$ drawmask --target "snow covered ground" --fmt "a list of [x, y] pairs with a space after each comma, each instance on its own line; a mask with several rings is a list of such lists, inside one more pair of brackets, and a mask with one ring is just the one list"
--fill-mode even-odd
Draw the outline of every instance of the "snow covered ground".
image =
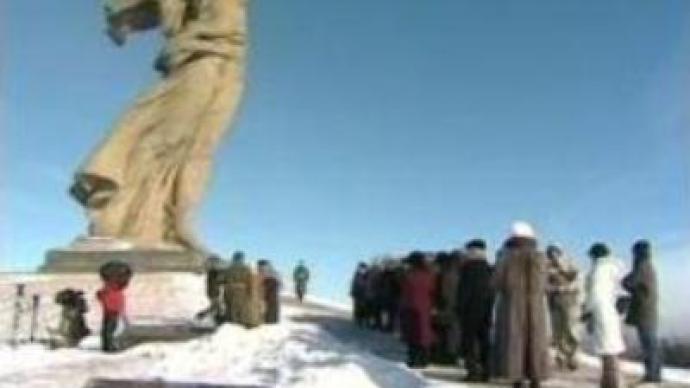
[[81, 387], [90, 379], [96, 377], [138, 379], [148, 380], [163, 379], [167, 381], [200, 383], [289, 387], [416, 387], [427, 386], [425, 379], [403, 367], [341, 343], [317, 325], [290, 321], [290, 317], [302, 313], [301, 309], [287, 307], [283, 313], [286, 320], [283, 324], [248, 330], [232, 325], [225, 325], [212, 335], [180, 343], [158, 343], [144, 344], [117, 355], [103, 355], [97, 351], [98, 338], [89, 338], [80, 349], [51, 351], [39, 345], [22, 346], [14, 351], [7, 347], [0, 349], [0, 387]]
[[[96, 378], [234, 385], [238, 386], [359, 388], [374, 387], [412, 388], [417, 387], [470, 387], [458, 382], [463, 373], [457, 368], [431, 368], [422, 372], [409, 370], [403, 365], [404, 350], [397, 338], [371, 331], [358, 329], [350, 322], [347, 306], [335, 305], [315, 298], [300, 306], [286, 297], [282, 324], [248, 330], [232, 325], [221, 326], [215, 333], [175, 342], [148, 342], [115, 355], [104, 355], [98, 350], [99, 340], [95, 336], [87, 338], [79, 349], [50, 350], [41, 345], [24, 345], [15, 349], [0, 344], [0, 387], [22, 387], [31, 388], [60, 387], [79, 388]], [[131, 290], [134, 295], [156, 295], [163, 300], [193, 300], [178, 312], [170, 305], [157, 307], [152, 299], [138, 301], [132, 318], [135, 324], [169, 326], [173, 316], [179, 319], [197, 308], [203, 301], [197, 294], [203, 295], [202, 278], [189, 275], [170, 275], [151, 278], [140, 277]], [[557, 374], [544, 386], [548, 388], [598, 387], [599, 364], [595, 358], [583, 357], [583, 367], [575, 374]], [[667, 387], [690, 387], [690, 372], [682, 370], [666, 370]], [[57, 285], [64, 286], [65, 280], [39, 278], [42, 282], [32, 283], [31, 289], [47, 293]], [[630, 382], [639, 379], [640, 365], [626, 362], [624, 366]], [[95, 283], [80, 279], [82, 285], [92, 289]], [[0, 310], [0, 318], [7, 319], [8, 312]], [[25, 279], [29, 284], [36, 278]]]
[[[65, 288], [74, 288], [82, 290], [90, 309], [86, 317], [88, 326], [94, 329], [100, 325], [101, 315], [95, 296], [96, 292], [102, 285], [99, 276], [94, 274], [0, 274], [0, 316], [0, 343], [6, 342], [13, 337], [12, 331], [16, 288], [16, 284], [25, 284], [26, 304], [30, 307], [32, 295], [40, 296], [40, 303], [37, 319], [37, 338], [49, 338], [48, 329], [57, 327], [61, 309], [54, 301], [55, 293]], [[144, 321], [151, 315], [155, 315], [155, 319], [173, 321], [189, 318], [207, 305], [204, 278], [194, 274], [150, 273], [152, 274], [136, 274], [127, 290], [127, 309], [131, 318], [136, 321]], [[30, 330], [31, 312], [29, 307], [20, 320], [19, 339], [28, 339]]]

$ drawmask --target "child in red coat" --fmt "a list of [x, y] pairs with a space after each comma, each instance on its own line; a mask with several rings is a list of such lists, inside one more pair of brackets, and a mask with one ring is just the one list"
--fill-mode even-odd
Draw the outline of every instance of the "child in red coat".
[[124, 285], [119, 282], [111, 281], [106, 281], [103, 288], [97, 292], [97, 297], [103, 309], [103, 316], [101, 332], [102, 348], [104, 352], [114, 352], [118, 350], [115, 345], [114, 336], [118, 323], [121, 318], [125, 319], [125, 304]]

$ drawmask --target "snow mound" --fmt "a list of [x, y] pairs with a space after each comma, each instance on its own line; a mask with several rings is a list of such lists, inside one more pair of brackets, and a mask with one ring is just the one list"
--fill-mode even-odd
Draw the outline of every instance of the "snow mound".
[[297, 310], [286, 309], [286, 320], [281, 324], [248, 330], [234, 325], [223, 325], [212, 335], [180, 343], [149, 343], [116, 355], [104, 355], [94, 350], [80, 349], [51, 351], [41, 346], [24, 346], [15, 350], [8, 348], [0, 349], [0, 387], [81, 387], [91, 378], [100, 377], [215, 384], [224, 384], [281, 387], [421, 387], [430, 385], [418, 374], [408, 370], [402, 365], [393, 363], [349, 346], [337, 340], [317, 325], [291, 322], [288, 317]]

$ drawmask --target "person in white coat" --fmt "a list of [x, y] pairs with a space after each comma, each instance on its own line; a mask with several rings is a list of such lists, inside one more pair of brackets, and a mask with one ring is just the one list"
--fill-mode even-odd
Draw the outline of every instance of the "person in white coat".
[[587, 278], [586, 287], [587, 292], [583, 318], [586, 322], [589, 334], [593, 337], [593, 351], [602, 357], [602, 369], [601, 388], [620, 388], [621, 381], [618, 363], [618, 356], [625, 350], [625, 346], [622, 333], [622, 320], [616, 307], [616, 302], [619, 295], [619, 285], [624, 273], [624, 266], [620, 260], [612, 256], [608, 247], [601, 243], [596, 243], [589, 249], [589, 255], [594, 263]]

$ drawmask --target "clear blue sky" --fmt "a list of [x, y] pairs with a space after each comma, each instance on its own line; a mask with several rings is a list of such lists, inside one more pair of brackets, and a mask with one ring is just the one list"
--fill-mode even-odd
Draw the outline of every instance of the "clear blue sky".
[[[224, 255], [240, 248], [250, 256], [274, 258], [285, 273], [298, 258], [313, 266], [317, 293], [343, 298], [354, 262], [376, 254], [413, 248], [440, 249], [456, 247], [469, 237], [482, 236], [494, 246], [502, 240], [512, 219], [531, 220], [545, 240], [561, 242], [579, 256], [593, 240], [608, 240], [623, 258], [632, 239], [648, 236], [677, 261], [687, 252], [690, 217], [689, 176], [690, 2], [683, 0], [535, 1], [391, 0], [250, 0], [251, 43], [247, 93], [232, 133], [218, 152], [214, 180], [198, 217], [199, 232], [208, 245]], [[5, 269], [33, 269], [42, 262], [45, 249], [67, 245], [86, 226], [82, 212], [65, 193], [74, 170], [138, 93], [156, 80], [151, 65], [159, 47], [155, 34], [140, 36], [123, 49], [116, 48], [104, 37], [100, 0], [4, 0], [0, 6], [2, 142], [0, 194], [0, 245]]]

